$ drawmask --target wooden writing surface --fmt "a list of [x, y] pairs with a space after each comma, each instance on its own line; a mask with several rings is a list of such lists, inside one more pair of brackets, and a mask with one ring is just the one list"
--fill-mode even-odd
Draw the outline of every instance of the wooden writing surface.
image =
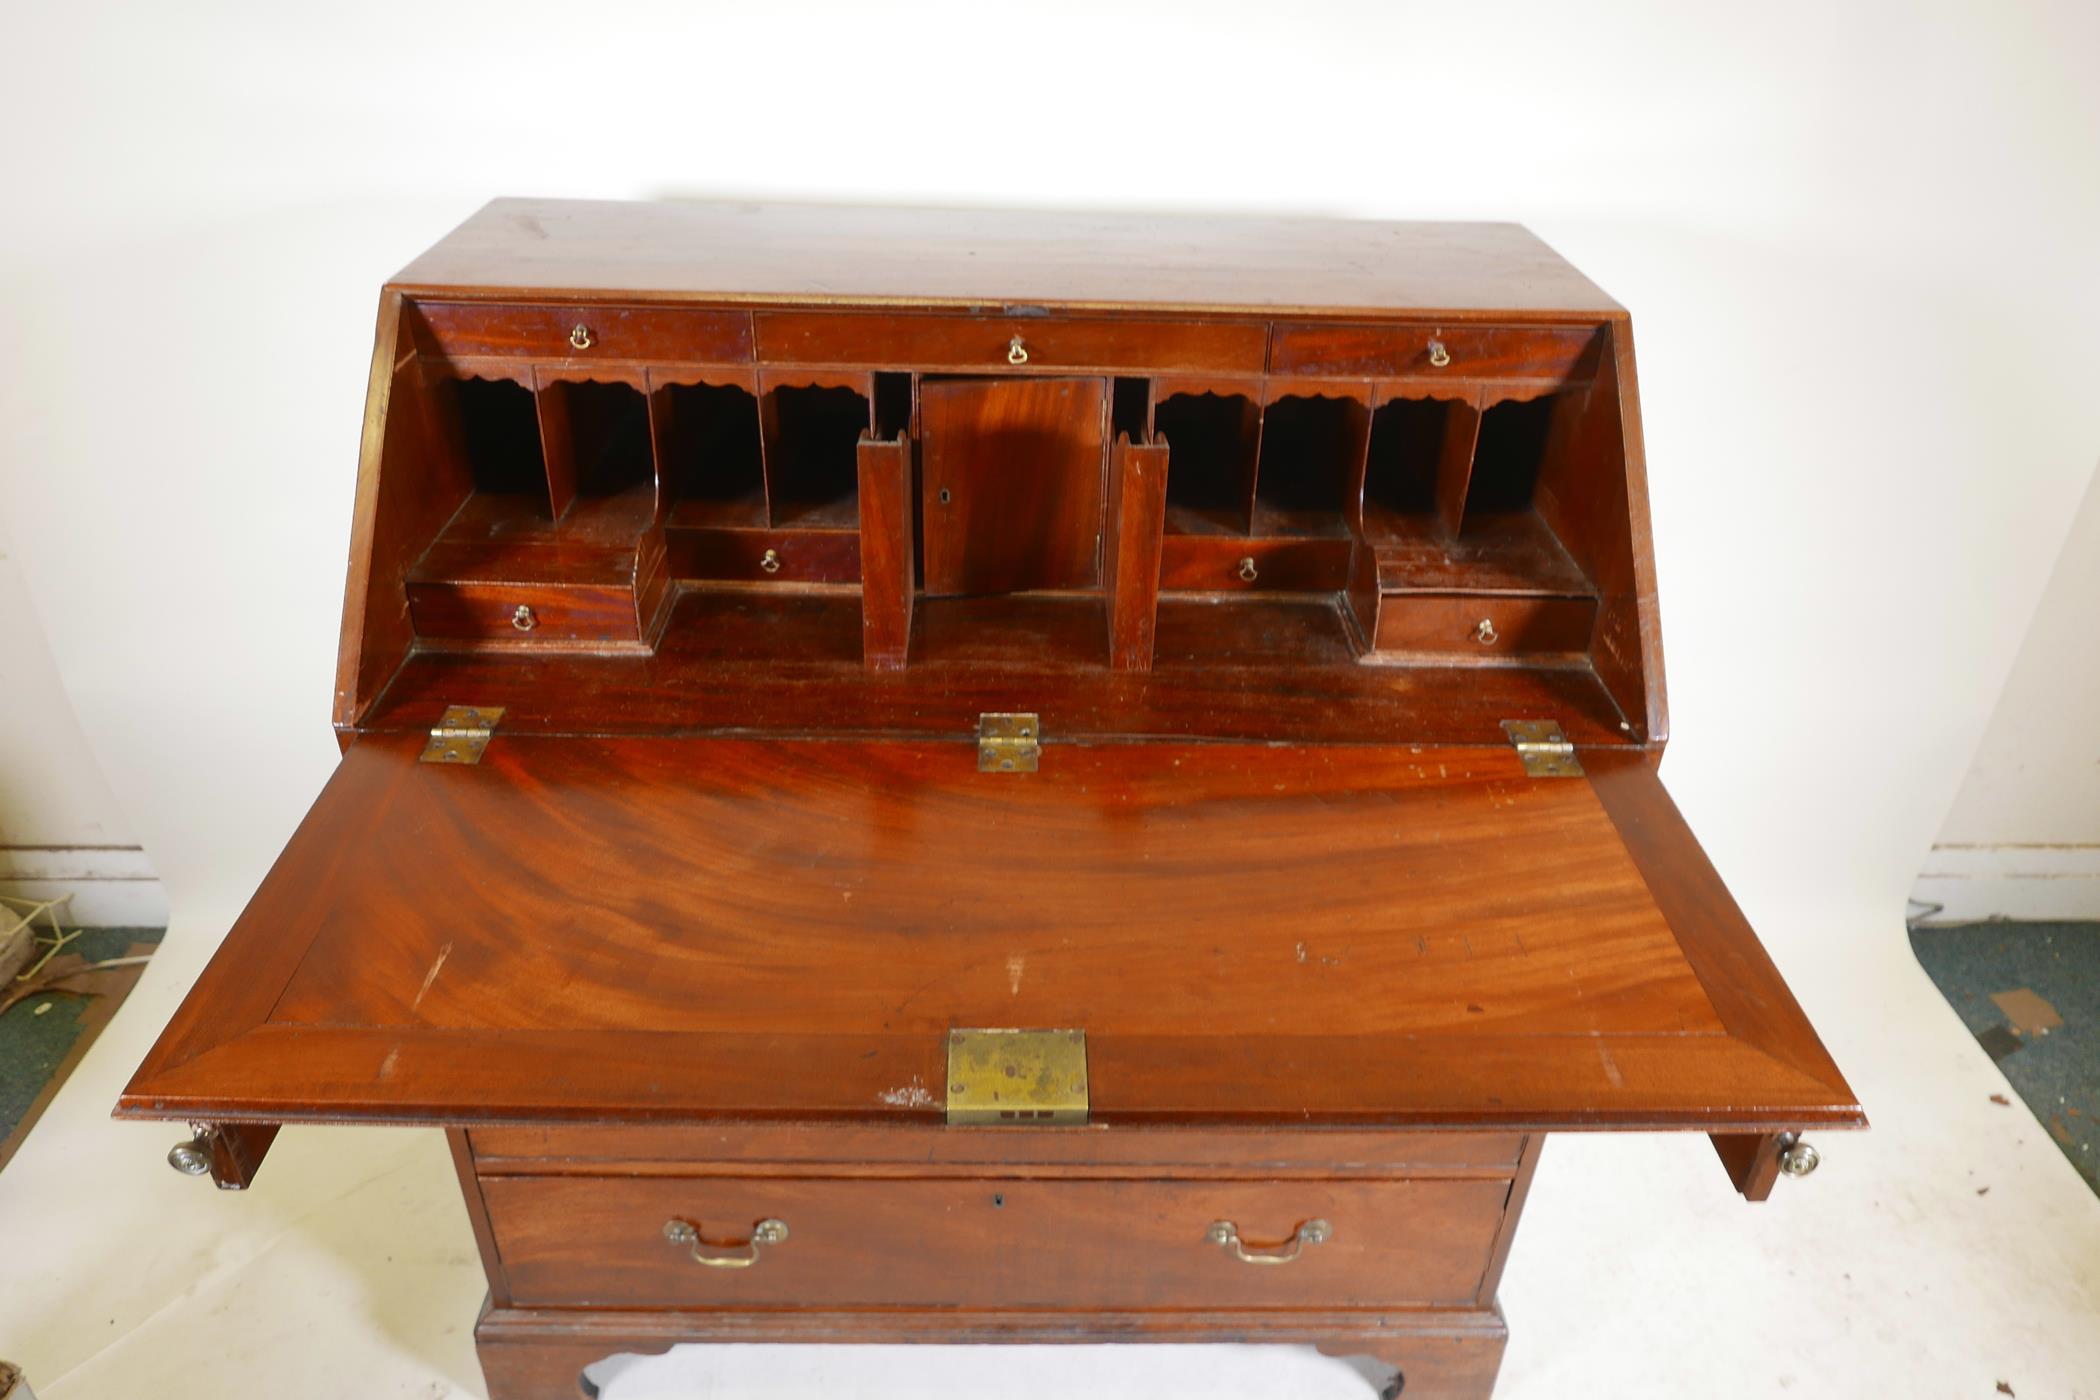
[[[1680, 939], [1742, 937], [1672, 927], [1611, 814], [1585, 782], [1529, 779], [1506, 750], [1048, 745], [1041, 771], [994, 787], [963, 744], [497, 738], [476, 768], [418, 764], [416, 740], [360, 741], [234, 932], [211, 976], [254, 993], [252, 1025], [180, 1023], [125, 1099], [136, 1110], [458, 1120], [531, 1112], [751, 1115], [800, 1108], [830, 1116], [910, 1119], [936, 1110], [941, 1039], [951, 1025], [1074, 1026], [1088, 1031], [1099, 1117], [1578, 1124], [1602, 1114], [1703, 1125], [1846, 1118], [1853, 1110], [1825, 1067], [1772, 1060], [1808, 1032], [1796, 1011], [1739, 1036], [1717, 1007], [1747, 993], [1703, 981]], [[567, 1050], [592, 1037], [632, 1050], [572, 1062]], [[728, 1043], [751, 1047], [747, 1064], [704, 1062]], [[1653, 778], [1614, 772], [1619, 788]]]

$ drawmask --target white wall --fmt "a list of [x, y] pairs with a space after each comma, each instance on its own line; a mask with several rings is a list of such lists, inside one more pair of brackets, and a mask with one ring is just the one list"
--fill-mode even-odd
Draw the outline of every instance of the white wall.
[[1929, 922], [1958, 922], [1989, 917], [2100, 920], [2100, 476], [2096, 476], [2083, 501], [1977, 752], [1912, 893]]
[[0, 893], [41, 900], [72, 894], [65, 921], [100, 926], [156, 926], [166, 923], [165, 899], [149, 861], [131, 836], [129, 825], [102, 774], [66, 696], [0, 517]]
[[54, 669], [49, 650], [0, 521], [0, 846], [131, 847], [128, 824], [93, 758]]
[[[50, 1241], [14, 1297], [39, 1394], [263, 1393], [275, 1365], [223, 1341], [229, 1317], [360, 1352], [306, 1393], [433, 1389], [432, 1366], [472, 1376], [452, 1311], [398, 1306], [397, 1247], [466, 1300], [480, 1289], [435, 1148], [401, 1167], [368, 1135], [285, 1134], [254, 1201], [209, 1202], [160, 1180], [167, 1132], [105, 1123], [109, 1096], [333, 766], [326, 722], [368, 341], [381, 279], [490, 195], [776, 195], [797, 198], [1260, 209], [1527, 221], [1634, 311], [1676, 737], [1663, 775], [1867, 1104], [1878, 1131], [1826, 1147], [1823, 1173], [1761, 1214], [1728, 1201], [1703, 1142], [1554, 1141], [1504, 1293], [1518, 1322], [1507, 1396], [1623, 1393], [1625, 1358], [1638, 1355], [1653, 1393], [1758, 1394], [1799, 1373], [1799, 1394], [1949, 1393], [2004, 1365], [2022, 1394], [2068, 1393], [2097, 1371], [2094, 1203], [2042, 1134], [2009, 1135], [1987, 1095], [2004, 1085], [1913, 964], [1900, 925], [1905, 896], [1974, 751], [2099, 451], [2100, 9], [2083, 0], [2030, 4], [1442, 4], [700, 5], [19, 6], [8, 22], [9, 139], [0, 143], [0, 306], [0, 503], [62, 674], [111, 783], [172, 888], [176, 925], [141, 989], [96, 1050], [0, 1192], [0, 1227]], [[106, 1231], [129, 1202], [136, 1234], [89, 1249], [55, 1200], [89, 1192]], [[115, 1258], [150, 1236], [157, 1266], [66, 1275], [63, 1260]], [[2005, 1184], [1985, 1198], [1950, 1163]], [[776, 1384], [812, 1374], [774, 1357]]]
[[[7, 188], [31, 196], [0, 228], [0, 283], [12, 320], [0, 397], [1, 501], [67, 683], [107, 771], [176, 895], [249, 888], [334, 759], [325, 723], [365, 362], [378, 283], [436, 234], [495, 193], [643, 196], [729, 192], [815, 198], [1273, 208], [1381, 216], [1514, 218], [1529, 222], [1635, 311], [1676, 729], [1670, 775], [1724, 861], [1776, 861], [1817, 883], [1872, 878], [1899, 909], [2011, 658], [2096, 453], [2100, 123], [2086, 61], [2100, 44], [2093, 6], [1765, 6], [1751, 14], [1655, 2], [1614, 11], [1551, 5], [1492, 23], [1469, 6], [1216, 7], [1063, 7], [1021, 24], [1003, 7], [633, 6], [623, 26], [575, 5], [368, 5], [349, 11], [39, 7], [17, 16], [11, 89], [34, 126], [6, 146]], [[1823, 796], [1806, 820], [1773, 820], [1805, 791]]]

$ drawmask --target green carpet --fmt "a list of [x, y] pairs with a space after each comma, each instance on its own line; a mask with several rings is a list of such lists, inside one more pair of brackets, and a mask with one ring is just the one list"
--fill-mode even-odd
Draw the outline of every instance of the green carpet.
[[[85, 1029], [91, 998], [57, 990], [30, 997], [0, 1014], [0, 1142], [11, 1137]], [[115, 928], [86, 930], [63, 951], [89, 961], [121, 957], [136, 944], [157, 944], [163, 936], [163, 929]]]
[[2100, 1194], [2100, 923], [1993, 922], [1911, 929], [1913, 949], [1928, 974], [2084, 1179]]

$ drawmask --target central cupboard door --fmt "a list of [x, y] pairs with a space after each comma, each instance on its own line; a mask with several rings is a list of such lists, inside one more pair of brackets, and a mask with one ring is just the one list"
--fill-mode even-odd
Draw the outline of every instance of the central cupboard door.
[[1106, 382], [1099, 378], [926, 378], [919, 391], [923, 470], [924, 589], [931, 596], [979, 595], [1050, 589], [1090, 589], [1100, 587], [1104, 487]]

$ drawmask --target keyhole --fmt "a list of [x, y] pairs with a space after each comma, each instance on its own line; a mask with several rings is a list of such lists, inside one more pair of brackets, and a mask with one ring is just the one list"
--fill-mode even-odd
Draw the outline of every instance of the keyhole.
[[938, 492], [938, 500], [940, 504], [945, 505], [949, 504], [952, 498], [951, 491], [947, 488], [941, 488]]
[[993, 1204], [996, 1208], [1004, 1206], [1004, 1198], [1003, 1193], [996, 1193], [993, 1197]]

